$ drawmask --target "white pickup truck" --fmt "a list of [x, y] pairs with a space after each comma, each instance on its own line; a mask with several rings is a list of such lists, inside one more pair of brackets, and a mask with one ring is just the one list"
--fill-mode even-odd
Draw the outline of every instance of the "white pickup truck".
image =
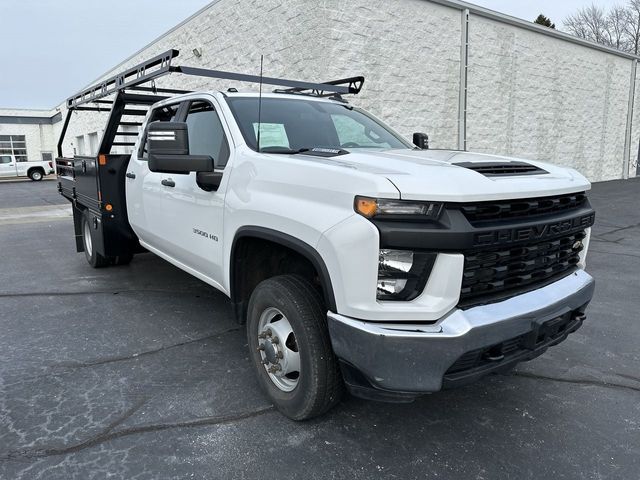
[[0, 157], [0, 178], [23, 177], [28, 177], [34, 181], [40, 181], [45, 176], [54, 172], [52, 162], [42, 161], [36, 161], [18, 162], [13, 155], [3, 154]]
[[[339, 94], [358, 92], [364, 79], [358, 77], [319, 85], [168, 65], [175, 52], [162, 56], [158, 74], [173, 72], [290, 87], [270, 93], [241, 93], [236, 90], [185, 93], [155, 88], [144, 95], [134, 88], [149, 78], [156, 58], [109, 81], [68, 99], [69, 111], [110, 94], [116, 96], [98, 157], [57, 158], [59, 191], [73, 203], [77, 248], [94, 268], [128, 263], [136, 252], [148, 250], [230, 296], [238, 322], [246, 323], [250, 357], [262, 387], [279, 410], [292, 419], [303, 420], [322, 414], [338, 402], [345, 386], [354, 396], [387, 401], [411, 401], [419, 395], [461, 385], [538, 356], [580, 327], [594, 290], [594, 279], [583, 270], [594, 213], [585, 194], [591, 184], [575, 170], [538, 162], [457, 151], [429, 151], [425, 134], [415, 134], [413, 144], [370, 114], [347, 103]], [[110, 154], [122, 124], [130, 124], [127, 115], [145, 115], [131, 155]]]

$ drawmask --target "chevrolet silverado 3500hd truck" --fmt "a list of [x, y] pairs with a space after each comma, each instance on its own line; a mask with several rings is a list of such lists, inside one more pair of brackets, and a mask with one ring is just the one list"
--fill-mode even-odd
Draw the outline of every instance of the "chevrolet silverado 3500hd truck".
[[[57, 161], [60, 192], [73, 203], [76, 244], [93, 268], [129, 263], [135, 253], [148, 250], [230, 296], [238, 322], [245, 323], [251, 358], [262, 387], [279, 410], [294, 420], [308, 419], [323, 413], [338, 402], [344, 387], [359, 397], [389, 401], [409, 401], [420, 395], [460, 385], [536, 357], [580, 327], [594, 290], [594, 279], [583, 270], [594, 213], [585, 194], [591, 184], [577, 171], [544, 163], [457, 151], [430, 151], [424, 134], [414, 134], [414, 145], [373, 116], [347, 103], [341, 94], [357, 93], [363, 85], [362, 76], [325, 83], [301, 82], [170, 65], [178, 51], [169, 51], [70, 98]], [[98, 157], [62, 158], [62, 142], [72, 111], [104, 111], [107, 103], [109, 116]], [[153, 79], [169, 73], [260, 83], [260, 93], [240, 93], [234, 87], [224, 91], [194, 92], [156, 88]], [[133, 147], [131, 155], [110, 153], [114, 145]], [[262, 94], [264, 84], [287, 87]], [[140, 134], [122, 130], [121, 125], [138, 126]]]

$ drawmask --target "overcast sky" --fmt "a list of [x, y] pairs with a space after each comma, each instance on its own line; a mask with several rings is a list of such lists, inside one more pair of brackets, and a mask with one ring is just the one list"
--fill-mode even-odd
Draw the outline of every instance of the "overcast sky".
[[608, 8], [614, 5], [623, 5], [627, 3], [626, 0], [473, 0], [472, 3], [520, 18], [532, 21], [541, 13], [551, 18], [557, 27], [561, 27], [563, 19], [583, 7], [591, 5], [593, 3], [604, 8]]
[[[115, 65], [207, 4], [209, 0], [0, 0], [0, 44], [3, 58], [0, 67], [0, 107], [31, 108], [52, 108]], [[474, 0], [476, 4], [528, 20], [533, 20], [540, 13], [547, 15], [559, 26], [564, 18], [580, 7], [591, 4], [592, 0]], [[597, 4], [607, 7], [615, 3], [625, 3], [624, 0], [593, 0]]]

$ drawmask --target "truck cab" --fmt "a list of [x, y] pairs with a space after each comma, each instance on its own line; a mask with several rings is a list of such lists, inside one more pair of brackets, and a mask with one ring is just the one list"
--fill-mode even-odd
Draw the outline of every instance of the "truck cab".
[[[582, 326], [595, 283], [585, 269], [590, 230], [596, 217], [586, 195], [590, 183], [574, 170], [541, 162], [449, 150], [430, 150], [420, 133], [415, 145], [371, 114], [348, 103], [338, 93], [357, 93], [363, 84], [359, 77], [318, 84], [278, 79], [266, 80], [290, 88], [262, 93], [264, 78], [181, 67], [181, 72], [260, 83], [259, 92], [217, 91], [187, 93], [163, 97], [118, 91], [98, 157], [58, 158], [59, 191], [73, 203], [77, 247], [94, 267], [127, 264], [136, 252], [150, 251], [229, 296], [237, 321], [246, 325], [250, 356], [262, 387], [280, 411], [297, 421], [320, 415], [338, 402], [345, 387], [356, 396], [387, 401], [409, 401], [423, 394], [462, 385], [536, 357]], [[127, 102], [148, 107], [130, 156], [108, 153], [128, 111]], [[70, 108], [97, 99], [93, 90], [70, 98]]]
[[4, 178], [7, 177], [13, 177], [17, 176], [17, 170], [15, 157], [12, 155], [2, 154], [4, 155], [0, 155], [0, 177]]

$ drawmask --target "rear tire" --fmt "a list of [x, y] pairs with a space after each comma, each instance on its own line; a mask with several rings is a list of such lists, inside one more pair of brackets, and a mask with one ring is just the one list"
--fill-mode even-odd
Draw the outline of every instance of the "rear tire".
[[90, 216], [86, 211], [83, 217], [82, 230], [83, 236], [82, 234], [85, 256], [88, 263], [95, 268], [102, 268], [108, 266], [110, 262], [108, 259], [101, 255], [95, 250], [95, 246], [97, 243], [97, 234], [96, 229], [93, 228]]
[[41, 181], [44, 175], [43, 171], [39, 169], [32, 169], [28, 174], [29, 178], [33, 181]]
[[337, 360], [332, 350], [326, 323], [326, 310], [319, 294], [309, 282], [300, 276], [284, 275], [264, 280], [253, 291], [248, 306], [247, 331], [250, 354], [261, 386], [280, 412], [294, 420], [307, 420], [323, 414], [339, 402], [344, 388]]

